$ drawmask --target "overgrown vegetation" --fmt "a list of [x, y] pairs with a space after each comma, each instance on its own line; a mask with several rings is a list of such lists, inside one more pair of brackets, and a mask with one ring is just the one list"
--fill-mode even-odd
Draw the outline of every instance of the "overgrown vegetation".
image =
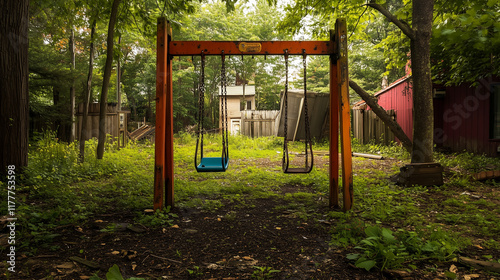
[[[348, 258], [353, 260], [356, 266], [369, 270], [375, 268], [382, 270], [396, 268], [416, 269], [419, 261], [447, 261], [453, 259], [457, 253], [474, 244], [485, 248], [500, 249], [500, 244], [496, 237], [500, 235], [500, 211], [498, 204], [488, 198], [494, 197], [498, 202], [498, 183], [487, 182], [497, 193], [472, 194], [484, 183], [471, 181], [467, 173], [499, 168], [500, 160], [467, 154], [436, 154], [436, 158], [447, 168], [446, 184], [439, 187], [420, 187], [406, 188], [395, 185], [388, 180], [408, 159], [408, 155], [398, 146], [360, 145], [354, 141], [353, 151], [376, 153], [398, 159], [391, 161], [392, 175], [377, 168], [378, 162], [362, 158], [355, 158], [354, 183], [355, 210], [350, 212], [327, 211], [328, 183], [328, 169], [317, 165], [310, 174], [292, 176], [281, 173], [282, 139], [274, 137], [253, 139], [242, 136], [230, 136], [230, 169], [224, 173], [196, 173], [193, 166], [195, 137], [186, 133], [175, 136], [175, 170], [176, 206], [183, 208], [195, 208], [211, 213], [230, 204], [250, 208], [256, 199], [272, 197], [283, 200], [290, 215], [311, 222], [327, 218], [332, 221], [330, 246], [350, 250]], [[78, 163], [77, 145], [58, 142], [53, 133], [47, 132], [30, 147], [30, 163], [17, 190], [17, 213], [20, 224], [21, 248], [29, 255], [36, 255], [38, 248], [59, 249], [50, 241], [58, 236], [57, 227], [84, 223], [98, 213], [120, 210], [134, 213], [137, 222], [149, 227], [171, 226], [179, 218], [168, 209], [151, 214], [144, 214], [143, 209], [151, 208], [152, 200], [154, 145], [147, 143], [132, 143], [119, 150], [108, 144], [103, 161], [95, 159], [96, 141], [88, 141], [86, 163]], [[280, 186], [306, 186], [315, 192], [297, 192], [279, 196]], [[216, 136], [206, 136], [207, 154], [220, 152], [220, 144]], [[253, 277], [259, 279], [268, 279], [277, 271], [267, 267], [258, 267]], [[2, 191], [1, 208], [6, 209], [6, 194]], [[316, 150], [327, 152], [327, 145], [317, 145]], [[233, 214], [229, 213], [224, 217], [230, 220]], [[192, 269], [193, 276], [198, 271]]]

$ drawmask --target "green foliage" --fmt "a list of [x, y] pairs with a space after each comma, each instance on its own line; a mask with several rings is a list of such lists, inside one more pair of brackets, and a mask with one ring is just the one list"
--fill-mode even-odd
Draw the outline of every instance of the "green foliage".
[[343, 219], [338, 221], [336, 225], [332, 231], [332, 238], [330, 242], [330, 245], [343, 247], [347, 247], [353, 244], [358, 244], [364, 236], [365, 222], [359, 219], [355, 218], [351, 220], [345, 220]]
[[[105, 280], [125, 280], [125, 279], [122, 275], [120, 270], [118, 266], [115, 263], [108, 271], [106, 274], [106, 278]], [[103, 279], [99, 277], [96, 275], [93, 276], [89, 279], [92, 280], [103, 280]], [[127, 278], [126, 280], [144, 280], [146, 279], [142, 278], [130, 277], [132, 278]]]
[[418, 234], [418, 233], [401, 229], [396, 232], [390, 231], [392, 230], [378, 226], [369, 226], [365, 228], [366, 238], [360, 241], [355, 248], [361, 250], [361, 253], [352, 253], [347, 256], [349, 260], [356, 260], [355, 265], [368, 271], [375, 267], [381, 270], [395, 268], [399, 268], [407, 261], [431, 258], [443, 261], [449, 259], [457, 251], [458, 247], [455, 241], [443, 231], [438, 229], [434, 229], [426, 241], [423, 237]]
[[253, 266], [255, 269], [252, 274], [251, 277], [260, 280], [271, 279], [275, 277], [274, 273], [278, 273], [282, 272], [280, 270], [276, 270], [271, 267], [267, 267]]
[[140, 223], [146, 226], [155, 227], [168, 226], [172, 226], [175, 218], [179, 218], [177, 217], [179, 216], [173, 213], [170, 213], [170, 206], [165, 207], [161, 212], [159, 209], [155, 211], [152, 215], [148, 214], [143, 214], [139, 216], [138, 221]]
[[465, 152], [452, 154], [436, 153], [435, 156], [435, 160], [445, 167], [451, 168], [455, 170], [459, 170], [462, 172], [470, 173], [474, 173], [482, 171], [492, 170], [500, 166], [500, 159], [492, 157], [488, 157], [484, 155], [477, 155], [463, 151]]
[[[17, 184], [18, 198], [17, 214], [20, 218], [22, 233], [22, 247], [31, 247], [33, 254], [37, 247], [49, 246], [52, 239], [57, 236], [55, 229], [59, 226], [78, 223], [89, 218], [93, 213], [105, 211], [109, 208], [116, 207], [126, 207], [130, 209], [143, 209], [150, 205], [151, 198], [150, 187], [153, 183], [153, 147], [131, 143], [127, 147], [117, 150], [113, 144], [109, 144], [106, 148], [106, 153], [103, 160], [95, 159], [96, 140], [87, 140], [86, 157], [87, 161], [83, 163], [78, 163], [78, 152], [77, 143], [61, 143], [55, 137], [54, 132], [45, 131], [37, 142], [31, 145], [29, 155], [29, 164], [22, 177], [22, 184]], [[26, 201], [37, 201], [30, 204]]]
[[496, 54], [500, 53], [500, 24], [497, 20], [500, 16], [500, 4], [496, 1], [483, 0], [479, 1], [457, 1], [451, 5], [437, 3], [438, 7], [443, 8], [436, 18], [436, 23], [433, 28], [432, 43], [432, 69], [435, 81], [447, 85], [454, 85], [466, 82], [474, 83], [491, 75], [496, 76], [500, 75], [500, 61]]
[[189, 275], [189, 277], [191, 277], [195, 278], [199, 277], [203, 275], [203, 273], [200, 268], [199, 266], [193, 266], [193, 269], [187, 269], [187, 271]]
[[352, 138], [351, 143], [353, 152], [364, 153], [379, 155], [401, 159], [409, 159], [410, 157], [409, 153], [399, 144], [393, 141], [390, 145], [376, 144], [375, 142], [371, 142], [365, 145], [360, 143], [360, 141], [356, 138]]

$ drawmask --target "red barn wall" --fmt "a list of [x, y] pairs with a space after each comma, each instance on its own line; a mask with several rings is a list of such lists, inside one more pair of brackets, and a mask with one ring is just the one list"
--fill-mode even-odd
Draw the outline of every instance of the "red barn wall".
[[483, 80], [476, 86], [465, 85], [446, 87], [446, 93], [444, 98], [434, 98], [435, 137], [434, 141], [438, 147], [449, 148], [451, 151], [458, 152], [466, 151], [478, 154], [485, 154], [489, 156], [498, 156], [497, 149], [499, 142], [490, 140], [490, 84], [492, 81]]
[[[386, 110], [394, 110], [395, 112], [397, 122], [409, 138], [412, 139], [413, 129], [413, 110], [412, 93], [412, 89], [409, 83], [409, 78], [403, 78], [393, 83], [387, 88], [382, 90], [375, 95], [378, 100], [378, 104]], [[399, 142], [398, 138], [394, 139]]]
[[[454, 152], [460, 152], [467, 151], [479, 154], [485, 154], [489, 156], [498, 156], [497, 148], [500, 144], [500, 140], [493, 141], [489, 139], [490, 133], [490, 84], [500, 82], [500, 78], [490, 79], [480, 81], [477, 86], [465, 85], [446, 87], [444, 97], [434, 98], [434, 124], [435, 132], [434, 141], [436, 146], [446, 148]], [[408, 78], [402, 78], [376, 94], [380, 106], [387, 110], [395, 110], [396, 116], [396, 120], [408, 137], [412, 140], [413, 124], [413, 112], [412, 89]]]

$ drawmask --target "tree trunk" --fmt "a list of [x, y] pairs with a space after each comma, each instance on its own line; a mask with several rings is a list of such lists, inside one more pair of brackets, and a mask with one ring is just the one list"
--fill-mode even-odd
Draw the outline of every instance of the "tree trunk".
[[71, 64], [72, 82], [70, 89], [70, 118], [71, 122], [70, 137], [70, 142], [74, 141], [75, 139], [76, 128], [75, 117], [75, 76], [74, 78], [75, 70], [75, 49], [74, 34], [74, 30], [72, 27], [71, 32], [71, 34], [69, 44], [71, 60]]
[[434, 123], [434, 115], [432, 93], [432, 86], [430, 62], [430, 42], [432, 30], [433, 12], [434, 0], [413, 0], [413, 28], [415, 36], [411, 41], [412, 74], [413, 78], [413, 146], [412, 150], [411, 163], [420, 163], [433, 162], [433, 145]]
[[29, 108], [28, 97], [28, 30], [29, 0], [5, 0], [0, 2], [0, 8], [2, 15], [0, 18], [0, 87], [1, 91], [0, 98], [0, 159], [1, 163], [0, 170], [1, 175], [7, 174], [7, 169], [13, 170], [14, 167], [16, 173], [28, 164]]
[[[120, 57], [118, 57], [117, 62], [117, 67], [116, 71], [117, 79], [117, 86], [116, 84], [117, 90], [117, 110], [120, 111], [121, 111], [121, 89], [120, 85], [121, 81], [121, 72], [120, 61]], [[118, 40], [118, 44], [122, 43], [121, 42], [121, 35], [120, 35]]]
[[84, 100], [84, 106], [83, 110], [82, 123], [80, 137], [80, 162], [84, 162], [85, 158], [85, 142], [88, 137], [87, 128], [88, 110], [90, 101], [92, 80], [93, 72], [94, 50], [94, 45], [93, 41], [95, 33], [96, 25], [96, 19], [94, 19], [92, 23], [91, 32], [90, 42], [89, 67], [86, 89], [83, 100]]
[[112, 8], [108, 27], [106, 60], [103, 77], [103, 83], [101, 92], [100, 103], [99, 128], [99, 133], [97, 151], [97, 159], [102, 159], [104, 152], [104, 146], [106, 138], [106, 121], [107, 99], [108, 89], [110, 80], [112, 63], [113, 59], [113, 47], [114, 27], [116, 22], [118, 6], [119, 6], [120, 0], [113, 0]]
[[354, 81], [350, 80], [349, 85], [366, 103], [372, 110], [391, 130], [394, 134], [401, 142], [404, 148], [411, 154], [412, 148], [412, 142], [402, 129], [398, 123], [394, 120], [392, 118], [377, 102], [376, 98], [370, 95], [359, 86]]

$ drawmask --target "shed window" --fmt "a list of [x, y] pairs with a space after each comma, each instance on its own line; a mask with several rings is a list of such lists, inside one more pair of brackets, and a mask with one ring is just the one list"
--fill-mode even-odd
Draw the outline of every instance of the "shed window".
[[247, 101], [249, 100], [245, 101], [244, 101], [240, 103], [240, 111], [241, 111], [245, 110], [245, 104], [246, 106], [246, 110], [251, 110], [252, 106], [251, 108], [251, 101]]
[[495, 139], [500, 139], [500, 84], [495, 84], [491, 85], [491, 112], [490, 117], [491, 115], [490, 128], [490, 138]]

